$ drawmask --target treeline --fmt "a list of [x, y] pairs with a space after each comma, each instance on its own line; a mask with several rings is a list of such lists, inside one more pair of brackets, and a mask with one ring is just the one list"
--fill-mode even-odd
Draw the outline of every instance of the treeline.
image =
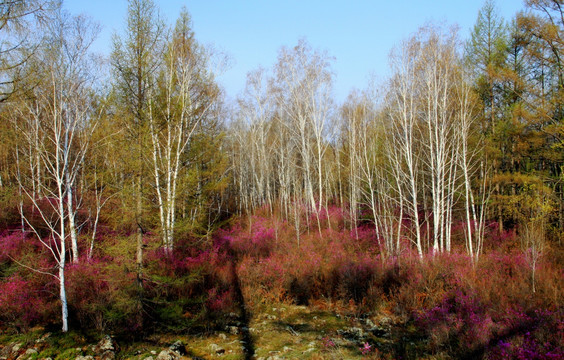
[[282, 47], [273, 68], [250, 72], [245, 90], [231, 107], [214, 77], [222, 66], [222, 56], [197, 42], [188, 12], [184, 9], [173, 27], [165, 24], [152, 0], [129, 0], [125, 31], [115, 35], [109, 59], [92, 56], [90, 47], [99, 29], [85, 17], [68, 15], [59, 3], [46, 0], [0, 1], [1, 73], [0, 189], [2, 198], [0, 220], [4, 228], [35, 236], [57, 269], [34, 268], [55, 276], [59, 285], [64, 331], [67, 327], [65, 271], [68, 262], [78, 263], [97, 256], [100, 225], [136, 238], [128, 247], [134, 255], [138, 290], [143, 290], [144, 253], [150, 233], [157, 233], [164, 253], [172, 254], [179, 237], [204, 242], [233, 215], [249, 215], [261, 208], [294, 224], [297, 247], [303, 233], [320, 230], [330, 204], [344, 208], [349, 229], [357, 231], [360, 222], [374, 226], [382, 257], [398, 257], [411, 249], [418, 254], [449, 252], [458, 247], [477, 262], [484, 247], [486, 228], [494, 220], [499, 233], [508, 228], [518, 230], [528, 247], [538, 256], [547, 240], [560, 244], [564, 219], [562, 179], [563, 101], [562, 57], [564, 27], [560, 0], [529, 0], [510, 23], [500, 18], [492, 1], [485, 2], [468, 41], [463, 42], [455, 29], [428, 25], [397, 46], [390, 56], [392, 75], [384, 84], [373, 84], [364, 91], [353, 91], [342, 105], [332, 98], [332, 57], [301, 40], [294, 48]]
[[560, 240], [563, 222], [562, 199], [562, 66], [561, 59], [563, 27], [561, 4], [557, 1], [528, 1], [526, 9], [508, 23], [498, 16], [493, 2], [488, 1], [480, 11], [469, 39], [463, 43], [454, 28], [426, 26], [397, 46], [390, 55], [392, 75], [386, 83], [373, 85], [364, 91], [353, 91], [343, 105], [335, 104], [331, 96], [332, 74], [330, 57], [301, 42], [295, 48], [283, 48], [274, 67], [249, 74], [246, 91], [241, 95], [231, 128], [234, 194], [242, 212], [251, 212], [263, 206], [280, 209], [286, 219], [294, 219], [297, 235], [312, 224], [300, 224], [300, 213], [304, 210], [319, 219], [329, 203], [336, 203], [348, 209], [351, 229], [360, 221], [371, 221], [377, 229], [383, 252], [389, 255], [400, 255], [402, 239], [408, 238], [418, 253], [451, 251], [454, 224], [464, 223], [464, 248], [476, 260], [483, 249], [485, 222], [496, 221], [500, 233], [506, 228], [518, 228], [536, 238]]

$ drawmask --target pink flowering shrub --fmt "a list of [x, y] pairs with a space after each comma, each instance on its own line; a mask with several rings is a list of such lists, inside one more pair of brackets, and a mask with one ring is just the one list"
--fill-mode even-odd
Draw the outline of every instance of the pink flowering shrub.
[[329, 228], [338, 230], [342, 230], [344, 227], [346, 216], [343, 208], [334, 205], [330, 205], [327, 207], [321, 207], [320, 210], [317, 204], [319, 210], [317, 214], [313, 212], [310, 216], [310, 222], [315, 225], [315, 228], [317, 228], [317, 217], [319, 217], [320, 224], [322, 229]]
[[230, 310], [234, 310], [234, 297], [232, 289], [223, 289], [216, 287], [214, 287], [207, 291], [207, 298], [206, 305], [209, 310], [213, 312], [225, 312]]
[[[83, 259], [77, 264], [69, 264], [66, 271], [67, 295], [69, 306], [71, 319], [78, 322], [82, 328], [87, 328], [91, 327], [102, 332], [107, 330], [115, 326], [114, 319], [107, 318], [107, 314], [111, 313], [116, 305], [116, 293], [118, 290], [110, 284], [112, 277], [107, 268], [105, 263], [99, 259], [95, 259], [89, 260]], [[119, 285], [124, 285], [121, 281]]]
[[449, 294], [437, 305], [429, 309], [425, 309], [415, 313], [415, 321], [418, 327], [422, 329], [427, 333], [431, 340], [431, 348], [436, 349], [441, 348], [445, 346], [461, 350], [472, 349], [487, 344], [496, 326], [489, 315], [485, 305], [478, 300], [475, 294], [465, 294], [459, 290], [455, 290]]
[[[182, 333], [196, 329], [203, 332], [224, 325], [232, 313], [242, 313], [243, 305], [252, 312], [272, 303], [284, 302], [329, 308], [356, 317], [367, 314], [385, 315], [391, 324], [403, 330], [391, 332], [392, 336], [412, 336], [417, 345], [415, 356], [455, 357], [463, 353], [468, 358], [552, 359], [562, 355], [560, 340], [563, 336], [562, 298], [564, 298], [562, 263], [560, 250], [548, 247], [536, 270], [537, 288], [533, 295], [531, 288], [530, 267], [511, 230], [498, 235], [495, 225], [488, 227], [485, 250], [477, 263], [466, 255], [463, 238], [464, 224], [455, 224], [452, 253], [419, 256], [405, 230], [399, 254], [382, 254], [382, 234], [377, 234], [373, 223], [365, 219], [352, 229], [348, 212], [333, 205], [321, 211], [318, 215], [304, 212], [300, 216], [300, 227], [265, 208], [252, 215], [234, 219], [231, 228], [217, 230], [211, 238], [192, 238], [188, 233], [175, 240], [174, 251], [165, 252], [158, 237], [150, 233], [144, 234], [145, 246], [142, 273], [138, 280], [132, 229], [122, 234], [101, 223], [92, 259], [82, 257], [77, 264], [67, 263], [66, 275], [71, 327], [87, 328], [127, 336], [161, 331]], [[54, 278], [33, 275], [12, 260], [53, 270], [53, 257], [33, 236], [22, 237], [20, 232], [5, 232], [0, 237], [0, 328], [12, 327], [22, 329], [39, 324], [59, 323], [58, 286]], [[382, 350], [371, 337], [357, 343], [357, 349], [366, 356], [378, 358]], [[324, 343], [326, 348], [336, 347], [328, 333]], [[82, 255], [86, 254], [86, 239], [80, 239]], [[406, 229], [413, 226], [410, 219], [403, 219]], [[401, 358], [400, 350], [391, 357]]]
[[43, 277], [40, 278], [46, 282], [36, 281], [39, 279], [28, 280], [17, 274], [11, 276], [0, 281], [0, 328], [13, 327], [19, 330], [24, 330], [36, 325], [49, 323], [58, 308], [57, 307], [56, 299], [53, 295], [54, 286], [50, 280]]
[[491, 341], [488, 350], [488, 359], [496, 360], [507, 359], [526, 359], [541, 360], [564, 359], [564, 347], [562, 341], [564, 337], [564, 323], [562, 311], [560, 308], [558, 311], [542, 310], [537, 310], [530, 313], [525, 313], [520, 310], [509, 310], [504, 320], [505, 327], [496, 341]]
[[39, 257], [43, 262], [46, 257], [51, 256], [46, 253], [46, 249], [42, 246], [34, 235], [28, 232], [23, 233], [19, 230], [13, 230], [11, 231], [6, 231], [0, 234], [0, 266], [12, 264], [14, 259], [18, 259], [19, 262], [26, 263], [37, 264]]
[[215, 237], [215, 243], [219, 246], [227, 247], [232, 251], [239, 255], [249, 255], [257, 257], [267, 257], [274, 248], [276, 239], [275, 229], [269, 225], [268, 220], [262, 217], [252, 216], [252, 224], [249, 229], [243, 230], [241, 224], [237, 224], [228, 230], [219, 230]]

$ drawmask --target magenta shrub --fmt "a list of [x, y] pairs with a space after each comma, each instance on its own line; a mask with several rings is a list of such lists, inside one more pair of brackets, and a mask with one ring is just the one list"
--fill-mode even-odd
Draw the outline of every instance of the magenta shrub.
[[487, 306], [479, 301], [476, 294], [467, 294], [459, 290], [455, 290], [445, 296], [441, 302], [432, 308], [419, 311], [414, 314], [415, 322], [419, 328], [423, 329], [431, 339], [431, 345], [435, 348], [441, 348], [445, 346], [458, 349], [463, 352], [467, 350], [485, 346], [491, 337], [496, 327], [490, 315], [487, 310]]
[[71, 319], [78, 322], [81, 328], [87, 328], [91, 327], [98, 331], [103, 332], [113, 325], [111, 320], [105, 318], [106, 312], [115, 306], [115, 300], [112, 296], [113, 289], [110, 287], [111, 276], [107, 271], [105, 263], [99, 259], [94, 259], [89, 260], [83, 259], [77, 264], [68, 264], [66, 272], [67, 295], [69, 306]]
[[52, 316], [56, 313], [57, 307], [56, 297], [52, 297], [53, 291], [53, 284], [47, 279], [41, 276], [41, 280], [48, 280], [42, 284], [38, 279], [30, 280], [25, 279], [17, 273], [0, 281], [0, 328], [6, 328], [13, 327], [19, 330], [25, 330], [37, 325], [44, 325], [53, 320]]
[[534, 360], [543, 360], [564, 359], [564, 349], [562, 339], [564, 339], [564, 323], [562, 309], [557, 311], [543, 310], [536, 310], [529, 314], [519, 310], [509, 310], [503, 322], [505, 328], [500, 334], [501, 339], [492, 343], [488, 353], [488, 359], [497, 360], [505, 359]]
[[[517, 326], [511, 323], [520, 317], [515, 313], [508, 313], [509, 309], [523, 308], [528, 312], [553, 307], [557, 300], [548, 296], [533, 297], [530, 285], [530, 269], [523, 254], [517, 245], [514, 231], [508, 231], [491, 239], [496, 245], [489, 244], [488, 248], [503, 245], [501, 249], [487, 250], [476, 265], [465, 252], [462, 237], [456, 238], [453, 253], [436, 255], [426, 254], [421, 261], [416, 252], [405, 241], [401, 257], [382, 258], [373, 226], [366, 224], [352, 230], [337, 226], [341, 215], [337, 214], [331, 227], [301, 231], [299, 247], [295, 231], [291, 224], [280, 222], [273, 218], [253, 218], [250, 232], [246, 221], [237, 223], [228, 231], [221, 234], [222, 244], [230, 244], [239, 258], [237, 272], [248, 301], [254, 304], [270, 301], [290, 301], [297, 304], [317, 304], [321, 301], [347, 306], [354, 303], [359, 312], [369, 313], [377, 309], [386, 309], [404, 323], [412, 323], [428, 340], [425, 351], [431, 353], [468, 354], [469, 358], [495, 353], [500, 338], [506, 339], [513, 357], [525, 347], [534, 348], [548, 356], [559, 351], [555, 344], [558, 336], [546, 330], [558, 327], [557, 323], [545, 323], [532, 329], [531, 322], [519, 327], [519, 332], [510, 336], [503, 335]], [[536, 293], [562, 294], [562, 289], [558, 290], [557, 282], [545, 280], [552, 278], [558, 278], [559, 270], [541, 263], [538, 267], [538, 276], [545, 279]], [[535, 336], [526, 339], [524, 334], [528, 331]], [[277, 228], [277, 237], [267, 230]], [[492, 225], [487, 231], [493, 233], [498, 230]], [[327, 217], [320, 219], [329, 225]], [[499, 349], [508, 347], [500, 343]], [[562, 319], [560, 312], [555, 318]]]
[[[172, 252], [165, 252], [155, 235], [147, 234], [140, 289], [134, 255], [131, 250], [131, 237], [101, 227], [97, 240], [97, 248], [92, 259], [81, 258], [78, 264], [67, 263], [66, 274], [71, 326], [124, 335], [163, 331], [182, 333], [190, 331], [207, 331], [213, 327], [223, 328], [231, 313], [242, 313], [242, 305], [251, 311], [257, 305], [267, 305], [272, 302], [287, 302], [327, 307], [356, 316], [367, 314], [385, 314], [401, 329], [409, 328], [418, 346], [418, 355], [461, 356], [469, 358], [514, 359], [552, 359], [563, 358], [561, 340], [564, 336], [562, 270], [557, 257], [545, 256], [537, 266], [537, 292], [532, 294], [530, 266], [512, 230], [498, 235], [495, 223], [488, 227], [487, 247], [476, 264], [465, 252], [463, 240], [459, 233], [453, 235], [453, 252], [446, 254], [425, 254], [422, 260], [406, 238], [401, 240], [401, 255], [387, 257], [382, 251], [373, 225], [366, 221], [351, 230], [347, 214], [337, 207], [331, 206], [319, 213], [321, 229], [317, 229], [317, 215], [304, 216], [302, 224], [309, 220], [311, 227], [302, 226], [297, 234], [293, 224], [279, 219], [265, 209], [252, 216], [237, 219], [230, 228], [217, 230], [211, 239], [181, 238]], [[31, 236], [24, 237], [18, 232], [5, 232], [0, 238], [0, 328], [26, 329], [37, 324], [59, 324], [58, 286], [54, 278], [33, 275], [11, 259], [48, 269], [53, 267], [53, 257]], [[376, 357], [376, 348], [370, 349], [372, 341], [360, 351]], [[324, 341], [326, 349], [336, 346], [328, 336]], [[458, 223], [458, 233], [464, 227]]]

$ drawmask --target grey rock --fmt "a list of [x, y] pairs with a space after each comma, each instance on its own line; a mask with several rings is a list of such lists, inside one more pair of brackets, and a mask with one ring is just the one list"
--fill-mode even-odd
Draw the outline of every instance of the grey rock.
[[47, 333], [46, 333], [41, 337], [35, 341], [37, 344], [45, 342], [45, 340], [51, 336], [51, 333], [49, 332]]
[[21, 348], [23, 344], [21, 343], [17, 343], [13, 345], [12, 345], [11, 349], [11, 353], [13, 354], [17, 354]]
[[211, 350], [217, 354], [221, 354], [225, 353], [225, 349], [216, 344], [211, 344], [210, 347]]
[[375, 336], [378, 337], [386, 338], [391, 336], [391, 332], [389, 328], [383, 327], [375, 326], [367, 330]]
[[106, 351], [98, 358], [101, 360], [114, 360], [116, 357], [115, 353], [112, 351]]
[[80, 355], [75, 358], [75, 360], [94, 360], [93, 356], [87, 355], [89, 356], [84, 356]]
[[101, 360], [114, 360], [116, 356], [115, 353], [117, 350], [117, 345], [109, 335], [105, 335], [98, 343], [93, 349], [96, 356], [98, 358]]
[[155, 359], [151, 356], [147, 357], [142, 360], [153, 360]]
[[114, 351], [117, 349], [113, 340], [109, 335], [105, 335], [98, 343], [95, 348], [97, 353], [98, 352]]
[[381, 325], [391, 325], [392, 323], [392, 319], [388, 317], [384, 316], [385, 317], [380, 318], [379, 323]]
[[172, 351], [169, 349], [165, 350], [162, 350], [157, 357], [156, 360], [175, 360], [180, 359], [180, 357], [176, 352]]
[[356, 341], [361, 340], [365, 338], [365, 334], [363, 330], [360, 328], [356, 327], [352, 327], [350, 328], [337, 330], [337, 333], [345, 338], [349, 340]]
[[17, 357], [16, 360], [25, 360], [31, 358], [32, 356], [33, 355], [38, 353], [38, 351], [34, 349], [27, 349], [24, 353]]
[[185, 345], [182, 341], [178, 340], [171, 345], [170, 345], [169, 349], [172, 351], [177, 353], [181, 356], [186, 355], [187, 353]]
[[216, 344], [211, 344], [210, 347], [211, 351], [215, 352], [217, 354], [223, 354], [225, 353], [225, 349], [220, 346]]

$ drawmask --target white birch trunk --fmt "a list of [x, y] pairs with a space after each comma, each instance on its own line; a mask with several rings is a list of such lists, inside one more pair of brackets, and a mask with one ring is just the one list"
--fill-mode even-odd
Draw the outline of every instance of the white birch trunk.
[[69, 232], [71, 243], [72, 255], [72, 259], [73, 263], [79, 263], [79, 255], [77, 233], [75, 221], [75, 210], [73, 204], [73, 197], [72, 184], [69, 172], [66, 172], [65, 177], [65, 183], [67, 203], [67, 212], [68, 220]]

